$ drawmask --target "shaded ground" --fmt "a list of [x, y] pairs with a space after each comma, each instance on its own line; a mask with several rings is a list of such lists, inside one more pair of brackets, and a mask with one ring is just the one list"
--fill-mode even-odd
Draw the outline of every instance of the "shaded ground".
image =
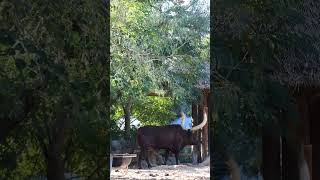
[[126, 179], [135, 180], [146, 179], [151, 180], [155, 179], [170, 180], [176, 179], [191, 180], [209, 180], [210, 178], [210, 166], [203, 166], [188, 164], [181, 164], [179, 165], [163, 165], [151, 168], [152, 169], [128, 169], [128, 171], [124, 170], [115, 170], [113, 169], [111, 173], [111, 180], [122, 180]]

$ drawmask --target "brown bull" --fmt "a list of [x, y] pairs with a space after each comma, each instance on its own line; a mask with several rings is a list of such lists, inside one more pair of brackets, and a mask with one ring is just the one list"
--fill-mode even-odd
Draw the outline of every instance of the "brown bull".
[[207, 121], [206, 114], [202, 123], [195, 127], [190, 130], [185, 130], [179, 125], [152, 126], [145, 126], [138, 129], [137, 134], [137, 142], [141, 149], [141, 151], [138, 162], [139, 164], [139, 168], [141, 168], [141, 158], [143, 154], [145, 156], [149, 169], [151, 166], [147, 154], [147, 150], [155, 149], [153, 150], [166, 149], [165, 160], [165, 165], [168, 158], [169, 152], [170, 151], [175, 154], [176, 164], [178, 164], [178, 159], [179, 153], [185, 146], [190, 145], [197, 145], [199, 142], [193, 132], [200, 129], [205, 125]]

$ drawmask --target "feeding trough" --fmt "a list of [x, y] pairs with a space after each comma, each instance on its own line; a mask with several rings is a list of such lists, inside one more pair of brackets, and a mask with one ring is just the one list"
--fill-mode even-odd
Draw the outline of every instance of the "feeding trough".
[[137, 155], [135, 154], [111, 154], [110, 157], [111, 163], [110, 161], [111, 165], [110, 167], [112, 167], [118, 169], [128, 169], [128, 167], [130, 164], [132, 160], [132, 158], [137, 157]]

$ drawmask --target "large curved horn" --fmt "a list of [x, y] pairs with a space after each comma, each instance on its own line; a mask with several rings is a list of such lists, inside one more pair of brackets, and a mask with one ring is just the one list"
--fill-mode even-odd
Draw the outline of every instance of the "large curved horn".
[[191, 131], [195, 131], [200, 129], [204, 127], [207, 122], [207, 115], [208, 114], [204, 113], [204, 117], [202, 123], [196, 126], [191, 128]]

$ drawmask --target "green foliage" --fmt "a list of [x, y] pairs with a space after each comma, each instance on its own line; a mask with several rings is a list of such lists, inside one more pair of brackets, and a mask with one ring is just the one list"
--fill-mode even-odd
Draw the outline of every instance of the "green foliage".
[[[293, 2], [287, 1], [227, 1], [231, 3], [217, 1], [215, 2], [213, 47], [211, 53], [213, 57], [213, 72], [214, 95], [213, 110], [214, 124], [213, 131], [216, 143], [221, 145], [228, 152], [234, 155], [237, 160], [247, 169], [260, 169], [257, 162], [261, 162], [261, 137], [263, 130], [275, 124], [282, 124], [288, 120], [282, 115], [287, 114], [292, 115], [291, 122], [298, 118], [294, 100], [291, 95], [292, 91], [273, 79], [273, 75], [279, 68], [279, 57], [286, 56], [288, 46], [295, 47], [300, 47], [308, 42], [306, 34], [299, 32], [294, 32], [293, 29], [296, 25], [304, 22], [303, 17], [296, 9], [302, 1]], [[280, 129], [269, 130], [277, 133], [281, 133], [285, 134], [285, 129]]]
[[[65, 172], [72, 172], [85, 177], [98, 178], [106, 177], [107, 166], [102, 165], [105, 161], [107, 143], [106, 139], [108, 132], [107, 128], [108, 108], [108, 77], [109, 69], [107, 48], [108, 40], [106, 5], [99, 1], [57, 1], [2, 1], [0, 7], [1, 30], [0, 53], [0, 104], [1, 110], [0, 114], [1, 132], [0, 136], [2, 156], [11, 158], [10, 151], [5, 150], [10, 147], [15, 151], [14, 167], [0, 168], [0, 175], [4, 174], [11, 179], [24, 179], [46, 174], [48, 162], [48, 154], [53, 153], [62, 160]], [[6, 144], [9, 139], [13, 144]], [[19, 142], [23, 139], [24, 143]]]
[[[170, 120], [174, 119], [176, 115], [172, 110], [175, 107], [171, 98], [155, 97], [147, 97], [144, 99], [142, 99], [133, 105], [134, 106], [132, 110], [132, 117], [136, 118], [140, 121], [142, 126], [147, 125], [163, 125], [168, 124]], [[123, 118], [124, 115], [123, 110], [121, 106], [113, 107], [113, 109], [116, 111], [111, 114], [111, 119], [112, 123], [110, 127], [111, 127], [111, 130], [112, 138], [118, 138], [122, 137], [123, 134], [117, 124], [119, 119]], [[130, 133], [132, 136], [130, 137], [135, 137], [134, 135], [136, 130], [132, 129]]]
[[[178, 105], [191, 107], [191, 102], [199, 100], [200, 92], [197, 86], [200, 80], [207, 75], [203, 71], [203, 64], [209, 60], [209, 17], [207, 9], [199, 8], [199, 2], [195, 0], [190, 2], [189, 7], [170, 0], [166, 1], [127, 1], [121, 0], [112, 2], [111, 11], [111, 83], [112, 118], [116, 121], [123, 116], [122, 109], [128, 103], [132, 105], [132, 115], [142, 121], [143, 124], [155, 124], [153, 125], [165, 124], [174, 117], [171, 112]], [[165, 99], [146, 97], [149, 92], [162, 92], [170, 97]]]
[[[164, 6], [164, 2], [157, 3], [152, 6], [148, 4], [135, 2], [118, 1], [113, 4], [111, 11], [112, 13], [112, 38], [111, 36], [112, 45], [111, 49], [112, 55], [111, 67], [112, 91], [115, 96], [119, 90], [123, 92], [122, 96], [140, 95], [155, 89], [163, 89], [163, 83], [169, 82], [169, 88], [179, 94], [175, 89], [180, 87], [185, 88], [194, 86], [196, 82], [201, 76], [199, 69], [199, 64], [208, 58], [205, 53], [208, 47], [208, 31], [208, 17], [200, 14], [195, 14], [195, 10], [189, 12], [186, 8], [182, 8], [177, 5], [167, 10], [160, 11], [153, 6], [161, 5]], [[168, 16], [178, 10], [172, 10], [179, 7], [179, 16], [170, 15], [170, 19]], [[188, 91], [190, 94], [190, 89], [181, 92], [185, 96]], [[178, 72], [169, 72], [170, 68], [174, 68]], [[178, 70], [177, 65], [185, 68]], [[199, 27], [199, 21], [205, 23]], [[191, 52], [195, 54], [187, 54]], [[123, 98], [125, 102], [127, 98]], [[188, 26], [194, 27], [194, 29]]]
[[173, 106], [173, 102], [171, 98], [151, 97], [147, 97], [144, 101], [137, 104], [133, 110], [133, 116], [140, 120], [143, 126], [144, 125], [164, 125], [169, 123], [169, 121], [175, 118], [176, 114], [172, 112]]

